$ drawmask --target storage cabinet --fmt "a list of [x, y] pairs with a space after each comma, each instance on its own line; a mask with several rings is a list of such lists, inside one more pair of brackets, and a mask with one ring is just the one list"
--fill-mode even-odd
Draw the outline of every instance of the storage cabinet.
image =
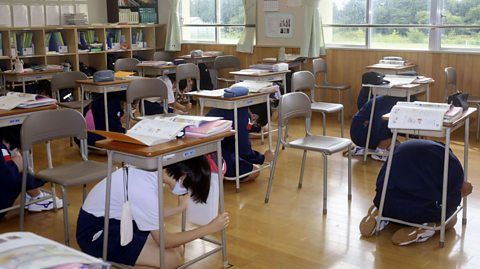
[[1, 40], [0, 66], [1, 70], [11, 69], [11, 61], [16, 55], [27, 64], [34, 65], [59, 64], [70, 63], [72, 70], [78, 71], [81, 63], [98, 70], [107, 69], [107, 59], [111, 57], [116, 58], [123, 58], [138, 57], [145, 60], [152, 60], [154, 52], [164, 48], [165, 38], [165, 25], [140, 25], [129, 26], [106, 25], [47, 27], [17, 28], [0, 28]]

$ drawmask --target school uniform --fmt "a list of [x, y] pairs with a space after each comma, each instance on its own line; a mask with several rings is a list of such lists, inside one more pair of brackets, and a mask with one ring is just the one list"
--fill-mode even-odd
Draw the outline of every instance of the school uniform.
[[[406, 101], [405, 98], [386, 96], [376, 96], [375, 110], [373, 116], [370, 136], [369, 147], [371, 149], [376, 149], [378, 145], [381, 141], [392, 137], [392, 134], [388, 127], [388, 122], [382, 119], [382, 115], [389, 113], [394, 105], [399, 101]], [[351, 140], [356, 146], [365, 147], [367, 138], [368, 127], [372, 106], [373, 99], [371, 99], [353, 116], [350, 131]]]
[[[0, 184], [0, 209], [4, 209], [9, 207], [13, 205], [18, 196], [21, 192], [22, 178], [22, 174], [12, 159], [11, 152], [4, 144], [0, 142], [0, 173], [1, 177]], [[44, 185], [43, 181], [35, 178], [35, 177], [29, 174], [27, 175], [26, 190], [34, 189]], [[0, 213], [0, 219], [7, 213]]]
[[[124, 111], [121, 105], [121, 100], [125, 98], [123, 97], [124, 93], [114, 93], [108, 95], [107, 100], [107, 107], [108, 117], [109, 131], [116, 132], [125, 133], [125, 129], [122, 127], [121, 118], [124, 114]], [[95, 130], [106, 130], [105, 113], [104, 100], [103, 95], [97, 95], [93, 100], [90, 105], [86, 110], [91, 109], [92, 114], [94, 122], [94, 126]], [[103, 137], [92, 133], [88, 133], [88, 137], [87, 139], [88, 145], [95, 145], [96, 141], [104, 139]]]
[[[137, 259], [151, 231], [159, 229], [158, 219], [158, 185], [157, 172], [150, 172], [132, 167], [128, 168], [128, 194], [133, 220], [133, 240], [126, 246], [120, 246], [120, 223], [122, 208], [124, 201], [124, 178], [123, 169], [119, 169], [112, 173], [109, 230], [109, 236], [107, 260], [129, 265], [135, 265]], [[105, 201], [106, 183], [106, 179], [104, 179], [93, 188], [88, 195], [80, 211], [77, 223], [77, 229], [76, 236], [78, 244], [82, 251], [93, 256], [98, 257], [102, 256]]]
[[[264, 160], [264, 155], [252, 149], [252, 146], [249, 137], [249, 130], [248, 132], [250, 115], [247, 107], [237, 109], [238, 126], [238, 130], [236, 130], [238, 134], [239, 164], [239, 173], [242, 174], [249, 172], [253, 170], [253, 164], [263, 164]], [[227, 166], [226, 177], [235, 177], [235, 137], [227, 137], [222, 142], [222, 154]], [[223, 117], [224, 119], [234, 121], [234, 111], [232, 110], [213, 108], [206, 114], [209, 116]]]
[[[383, 216], [395, 218], [414, 223], [425, 223], [440, 222], [441, 216], [442, 191], [443, 179], [443, 164], [445, 145], [438, 142], [427, 140], [410, 140], [396, 146], [394, 152], [384, 207]], [[448, 217], [452, 215], [460, 203], [461, 199], [461, 190], [464, 179], [464, 175], [462, 166], [460, 162], [450, 149], [449, 158], [448, 185], [446, 212]], [[386, 166], [386, 162], [377, 177], [376, 194], [374, 201], [375, 206], [379, 207]]]

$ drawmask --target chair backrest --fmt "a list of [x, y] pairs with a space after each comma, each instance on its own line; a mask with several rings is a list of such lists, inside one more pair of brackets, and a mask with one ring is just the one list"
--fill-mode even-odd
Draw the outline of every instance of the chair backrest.
[[[135, 101], [145, 98], [154, 97], [158, 97], [161, 99], [164, 111], [164, 113], [168, 113], [168, 90], [167, 86], [164, 81], [160, 79], [152, 78], [140, 78], [132, 81], [129, 85], [126, 92], [127, 112], [127, 129], [129, 128], [130, 124], [129, 125], [130, 120], [135, 118], [133, 114], [133, 108], [132, 106]], [[142, 102], [141, 110], [141, 114], [145, 116], [145, 107]]]
[[[310, 100], [306, 94], [302, 92], [293, 92], [282, 95], [279, 101], [278, 116], [278, 129], [281, 130], [289, 119], [299, 117], [304, 117], [306, 121], [306, 125], [305, 125], [307, 133], [311, 132], [310, 131], [310, 123], [312, 114]], [[280, 131], [278, 135], [282, 136], [281, 133]]]
[[456, 72], [455, 68], [451, 67], [447, 67], [444, 69], [445, 75], [444, 95], [444, 100], [447, 101], [449, 95], [454, 93], [457, 90], [456, 85]]
[[195, 79], [196, 81], [196, 89], [199, 90], [200, 78], [200, 71], [197, 65], [196, 65], [192, 63], [188, 63], [184, 64], [181, 64], [177, 66], [176, 71], [176, 88], [178, 93], [180, 91], [179, 84], [180, 81], [186, 79]]
[[309, 89], [310, 91], [310, 101], [314, 101], [315, 82], [315, 78], [313, 74], [309, 71], [307, 70], [303, 70], [305, 71], [299, 71], [295, 72], [292, 74], [291, 83], [291, 91], [294, 92], [299, 91], [303, 91]]
[[155, 52], [153, 57], [154, 61], [172, 61], [174, 58], [174, 54], [172, 52], [162, 51], [158, 51], [156, 52]]
[[134, 58], [120, 58], [115, 61], [114, 67], [114, 71], [138, 71], [137, 64], [141, 63], [140, 62], [138, 59]]
[[327, 66], [325, 60], [321, 58], [317, 58], [312, 60], [313, 72], [315, 78], [317, 75], [318, 74], [322, 74], [323, 76], [323, 84], [327, 84]]
[[218, 71], [222, 69], [231, 68], [235, 70], [239, 70], [240, 68], [240, 62], [239, 58], [233, 55], [224, 55], [222, 56], [217, 56], [215, 59], [213, 68]]
[[82, 80], [87, 79], [87, 75], [82, 72], [78, 71], [73, 71], [69, 72], [62, 72], [54, 74], [51, 81], [51, 86], [52, 94], [56, 97], [59, 102], [61, 102], [59, 93], [58, 92], [63, 89], [66, 89], [77, 88], [76, 80]]
[[22, 150], [27, 151], [31, 150], [33, 145], [38, 142], [71, 137], [75, 137], [84, 141], [87, 137], [87, 129], [85, 119], [81, 113], [75, 110], [69, 109], [64, 110], [49, 110], [36, 112], [27, 116], [22, 125], [20, 134]]

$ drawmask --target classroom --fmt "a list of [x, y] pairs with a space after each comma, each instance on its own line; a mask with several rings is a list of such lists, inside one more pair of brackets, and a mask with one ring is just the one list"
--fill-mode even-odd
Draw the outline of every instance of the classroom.
[[[32, 262], [28, 268], [133, 268], [324, 268], [332, 269], [389, 268], [480, 268], [480, 223], [479, 164], [480, 160], [480, 77], [475, 72], [480, 69], [480, 0], [41, 0], [0, 0], [0, 197], [0, 268], [19, 268], [18, 260], [28, 260], [34, 244], [54, 246], [60, 254], [39, 250], [37, 254], [44, 262]], [[137, 116], [165, 113], [167, 121]], [[209, 131], [199, 130], [206, 119], [213, 127]], [[67, 168], [48, 175], [50, 166]], [[312, 122], [306, 135], [304, 117]], [[126, 200], [132, 210], [125, 218]], [[15, 242], [26, 245], [12, 251]], [[45, 180], [44, 186], [30, 174]], [[67, 253], [79, 260], [62, 258]], [[208, 176], [210, 184], [200, 184]], [[82, 136], [73, 139], [67, 133]]]

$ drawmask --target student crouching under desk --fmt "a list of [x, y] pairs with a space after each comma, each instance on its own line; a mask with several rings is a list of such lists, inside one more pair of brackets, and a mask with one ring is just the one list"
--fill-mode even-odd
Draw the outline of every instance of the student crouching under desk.
[[[375, 108], [371, 125], [371, 131], [369, 144], [369, 148], [375, 150], [375, 154], [370, 155], [373, 159], [385, 162], [388, 156], [388, 148], [391, 142], [392, 133], [388, 127], [388, 122], [382, 119], [382, 115], [389, 113], [394, 105], [399, 101], [406, 101], [406, 98], [386, 96], [376, 96]], [[350, 131], [350, 135], [352, 140], [356, 147], [352, 149], [352, 155], [363, 155], [364, 153], [367, 137], [368, 128], [372, 106], [373, 99], [371, 99], [353, 116]]]
[[[395, 147], [382, 216], [397, 219], [413, 223], [439, 225], [441, 218], [441, 210], [445, 145], [436, 141], [413, 139], [402, 143]], [[472, 192], [472, 185], [464, 179], [464, 173], [461, 163], [450, 149], [449, 158], [446, 215], [447, 220], [455, 212], [460, 203], [462, 198]], [[374, 205], [369, 210], [367, 216], [363, 218], [359, 226], [362, 236], [368, 237], [374, 234], [377, 221], [376, 219], [380, 202], [386, 167], [386, 162], [379, 173], [377, 179], [375, 197], [373, 201]], [[434, 235], [435, 231], [412, 227], [399, 229], [392, 237], [392, 242], [397, 245], [406, 245], [416, 242], [424, 242]], [[451, 228], [455, 224], [456, 218], [448, 223], [447, 228]], [[381, 229], [389, 222], [382, 221]]]
[[[158, 186], [157, 172], [152, 172], [130, 167], [116, 170], [112, 175], [109, 233], [107, 260], [127, 265], [159, 268], [159, 259]], [[164, 218], [183, 212], [186, 208], [190, 196], [197, 202], [205, 203], [208, 197], [210, 186], [211, 164], [204, 155], [165, 167], [164, 182], [178, 195], [178, 206], [164, 210]], [[83, 252], [98, 257], [102, 256], [105, 203], [106, 187], [106, 178], [94, 187], [88, 195], [79, 213], [76, 236], [78, 244]], [[165, 263], [167, 268], [175, 268], [181, 265], [184, 250], [182, 245], [196, 239], [219, 231], [227, 227], [229, 223], [229, 216], [226, 212], [214, 219], [208, 224], [195, 229], [183, 232], [165, 234]], [[120, 222], [125, 194], [127, 190], [133, 221], [133, 240], [124, 246], [121, 245], [120, 228]]]
[[[237, 133], [238, 133], [239, 165], [239, 171], [240, 175], [250, 172], [265, 162], [271, 162], [273, 159], [273, 152], [267, 149], [264, 154], [262, 154], [252, 149], [250, 138], [249, 140], [250, 115], [247, 107], [237, 108], [238, 128]], [[228, 137], [222, 141], [222, 154], [227, 166], [226, 177], [236, 177], [235, 157], [235, 137]], [[234, 110], [229, 110], [216, 108], [212, 108], [207, 114], [207, 116], [222, 117], [226, 120], [234, 121]], [[253, 180], [259, 176], [259, 171], [256, 172], [240, 180], [243, 182]]]
[[[20, 143], [18, 139], [19, 135], [20, 125], [14, 126], [0, 128], [0, 149], [1, 153], [0, 160], [0, 209], [4, 209], [12, 206], [20, 193], [21, 194], [23, 162], [22, 155], [20, 154], [21, 150], [19, 149]], [[40, 187], [44, 185], [44, 181], [40, 180], [29, 174], [27, 175], [26, 190], [27, 190], [26, 199], [26, 203], [43, 198], [50, 195], [41, 191]], [[39, 212], [53, 209], [53, 200], [51, 198], [34, 203], [27, 206], [27, 209], [32, 212]], [[63, 203], [62, 199], [56, 198], [56, 202], [57, 208], [63, 208]], [[0, 214], [0, 220], [7, 213], [4, 212]]]

